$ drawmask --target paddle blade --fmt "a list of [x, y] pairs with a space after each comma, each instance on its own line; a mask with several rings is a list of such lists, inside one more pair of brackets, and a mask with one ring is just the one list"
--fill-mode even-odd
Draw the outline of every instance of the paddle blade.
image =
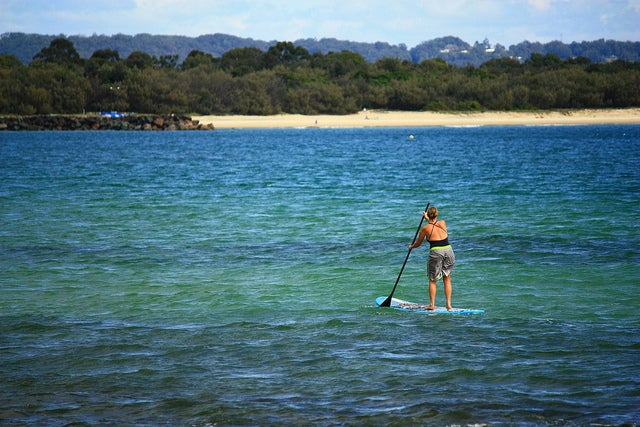
[[380, 307], [390, 307], [392, 299], [392, 298], [391, 294], [388, 298], [383, 301], [380, 305]]

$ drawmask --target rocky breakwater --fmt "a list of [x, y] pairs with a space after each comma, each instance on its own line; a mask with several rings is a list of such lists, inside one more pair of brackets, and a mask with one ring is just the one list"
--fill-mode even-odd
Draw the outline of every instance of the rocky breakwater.
[[18, 116], [0, 116], [0, 131], [41, 130], [168, 130], [214, 130], [214, 125], [203, 125], [187, 116], [177, 115], [144, 115], [134, 114], [115, 117], [88, 114], [86, 115], [40, 115]]

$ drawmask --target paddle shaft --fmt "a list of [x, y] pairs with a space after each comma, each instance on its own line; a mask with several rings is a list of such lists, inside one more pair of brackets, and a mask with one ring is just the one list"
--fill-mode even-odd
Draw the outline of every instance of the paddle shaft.
[[[392, 298], [398, 284], [401, 276], [411, 253], [411, 249], [409, 249], [406, 256], [400, 271], [393, 288], [390, 294], [384, 302], [379, 306], [384, 307], [390, 307]], [[411, 244], [415, 243], [417, 237], [420, 231], [424, 219], [424, 215], [421, 215], [421, 218], [419, 226], [416, 231]], [[424, 211], [426, 213], [430, 205], [428, 202]]]

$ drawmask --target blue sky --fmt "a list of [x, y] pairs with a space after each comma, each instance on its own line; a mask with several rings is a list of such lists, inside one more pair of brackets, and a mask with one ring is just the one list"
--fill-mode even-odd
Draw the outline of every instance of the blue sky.
[[363, 42], [388, 42], [392, 44], [405, 43], [409, 49], [424, 41], [449, 35], [456, 36], [471, 44], [488, 39], [491, 44], [499, 43], [507, 47], [525, 40], [544, 42], [559, 40], [566, 43], [604, 38], [622, 41], [640, 41], [640, 0], [346, 0], [66, 0], [0, 0], [0, 33], [18, 32], [59, 35], [125, 34], [132, 35], [141, 33], [195, 36], [206, 34], [221, 33], [269, 41], [292, 41], [302, 38], [332, 38]]

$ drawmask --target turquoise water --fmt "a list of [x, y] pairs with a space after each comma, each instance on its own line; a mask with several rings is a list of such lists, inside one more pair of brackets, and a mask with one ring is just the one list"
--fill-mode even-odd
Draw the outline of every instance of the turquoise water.
[[[640, 126], [610, 126], [244, 130], [205, 132], [1, 132], [0, 142], [0, 425], [256, 425], [448, 425], [537, 426], [616, 425], [640, 422], [640, 232]], [[375, 307], [375, 298], [391, 291], [427, 201], [436, 206], [447, 223], [457, 259], [453, 280], [453, 306], [487, 310], [479, 316], [431, 316]], [[413, 301], [427, 302], [425, 249], [413, 250], [394, 296]], [[436, 304], [445, 304], [440, 282]]]

